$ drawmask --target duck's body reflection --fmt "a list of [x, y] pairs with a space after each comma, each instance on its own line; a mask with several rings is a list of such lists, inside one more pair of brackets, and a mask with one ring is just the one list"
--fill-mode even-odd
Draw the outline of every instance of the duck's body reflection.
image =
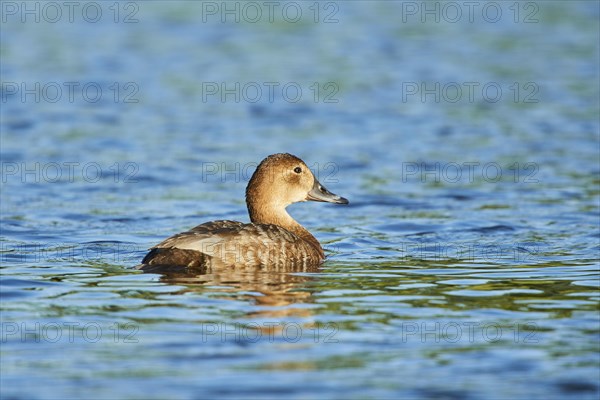
[[308, 317], [312, 315], [310, 308], [304, 306], [294, 307], [294, 304], [306, 304], [312, 302], [312, 294], [310, 282], [315, 279], [314, 273], [319, 271], [320, 265], [308, 265], [301, 268], [291, 265], [286, 268], [279, 267], [259, 266], [232, 268], [227, 265], [205, 265], [200, 268], [193, 269], [181, 266], [174, 266], [167, 269], [161, 267], [158, 271], [143, 270], [147, 273], [160, 273], [160, 282], [185, 287], [180, 293], [198, 292], [203, 294], [210, 292], [212, 297], [249, 301], [263, 308], [246, 314], [246, 318], [281, 320], [287, 317]]

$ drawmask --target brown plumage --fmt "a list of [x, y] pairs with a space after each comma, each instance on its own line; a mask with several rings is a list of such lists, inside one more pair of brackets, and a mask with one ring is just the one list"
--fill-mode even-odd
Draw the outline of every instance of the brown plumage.
[[246, 203], [252, 223], [247, 224], [228, 220], [208, 222], [197, 226], [188, 231], [177, 234], [152, 247], [138, 268], [148, 272], [159, 272], [164, 269], [193, 269], [203, 273], [207, 268], [219, 266], [262, 267], [271, 270], [288, 270], [291, 265], [298, 270], [305, 270], [322, 262], [325, 257], [322, 247], [315, 237], [288, 214], [285, 209], [289, 204], [309, 200], [348, 204], [346, 199], [329, 192], [318, 181], [302, 160], [290, 154], [275, 154], [266, 158], [259, 164], [246, 189]]

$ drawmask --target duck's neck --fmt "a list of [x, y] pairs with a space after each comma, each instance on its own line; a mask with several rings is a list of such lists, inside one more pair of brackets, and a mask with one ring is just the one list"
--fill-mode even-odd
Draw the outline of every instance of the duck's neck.
[[[257, 207], [251, 204], [248, 204], [248, 210], [251, 221], [256, 224], [273, 224], [281, 227], [285, 229], [306, 241], [316, 249], [323, 258], [324, 256], [324, 252], [319, 242], [310, 232], [291, 217], [283, 207]], [[273, 211], [277, 209], [277, 213]]]

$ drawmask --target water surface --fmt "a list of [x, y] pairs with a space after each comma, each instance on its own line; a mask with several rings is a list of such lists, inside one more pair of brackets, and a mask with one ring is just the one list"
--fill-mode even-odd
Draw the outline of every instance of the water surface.
[[[1, 32], [2, 101], [1, 368], [2, 398], [418, 398], [597, 398], [599, 391], [599, 189], [598, 10], [596, 2], [521, 2], [516, 23], [513, 4], [501, 2], [502, 18], [492, 23], [476, 13], [473, 22], [463, 19], [454, 23], [411, 14], [411, 2], [321, 2], [316, 23], [313, 2], [296, 2], [304, 14], [296, 23], [275, 14], [273, 22], [222, 19], [200, 2], [122, 3], [118, 17], [102, 2], [102, 17], [92, 24], [76, 13], [71, 23], [64, 14], [58, 22], [26, 20], [5, 12]], [[289, 207], [290, 213], [318, 236], [330, 256], [319, 272], [225, 271], [199, 276], [141, 274], [133, 269], [149, 247], [172, 234], [211, 219], [247, 220], [243, 192], [256, 163], [268, 154], [284, 151], [301, 156], [330, 190], [351, 200], [347, 207], [307, 202]], [[72, 100], [68, 95], [68, 81], [77, 83]], [[21, 90], [34, 88], [40, 83], [40, 96]], [[291, 90], [300, 87], [303, 95], [297, 101]], [[56, 85], [64, 91], [54, 102]], [[278, 87], [270, 99], [267, 88]]]

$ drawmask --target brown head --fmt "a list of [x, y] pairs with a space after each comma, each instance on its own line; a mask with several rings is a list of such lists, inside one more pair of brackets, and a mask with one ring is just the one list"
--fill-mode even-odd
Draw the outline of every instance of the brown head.
[[297, 202], [310, 201], [330, 202], [340, 204], [348, 204], [348, 200], [330, 192], [318, 182], [306, 164], [299, 158], [290, 154], [279, 153], [267, 157], [260, 163], [249, 182], [246, 191], [246, 201], [251, 221], [255, 223], [275, 224], [283, 227], [301, 236], [309, 235], [314, 240], [312, 235], [291, 218], [284, 209], [289, 205]]
[[285, 209], [288, 205], [298, 202], [309, 201], [318, 201], [342, 204], [348, 204], [348, 200], [330, 192], [318, 182], [306, 164], [299, 158], [290, 154], [279, 153], [267, 157], [260, 163], [249, 182], [246, 191], [246, 202], [252, 219], [252, 210], [258, 208], [266, 208], [273, 212]]

